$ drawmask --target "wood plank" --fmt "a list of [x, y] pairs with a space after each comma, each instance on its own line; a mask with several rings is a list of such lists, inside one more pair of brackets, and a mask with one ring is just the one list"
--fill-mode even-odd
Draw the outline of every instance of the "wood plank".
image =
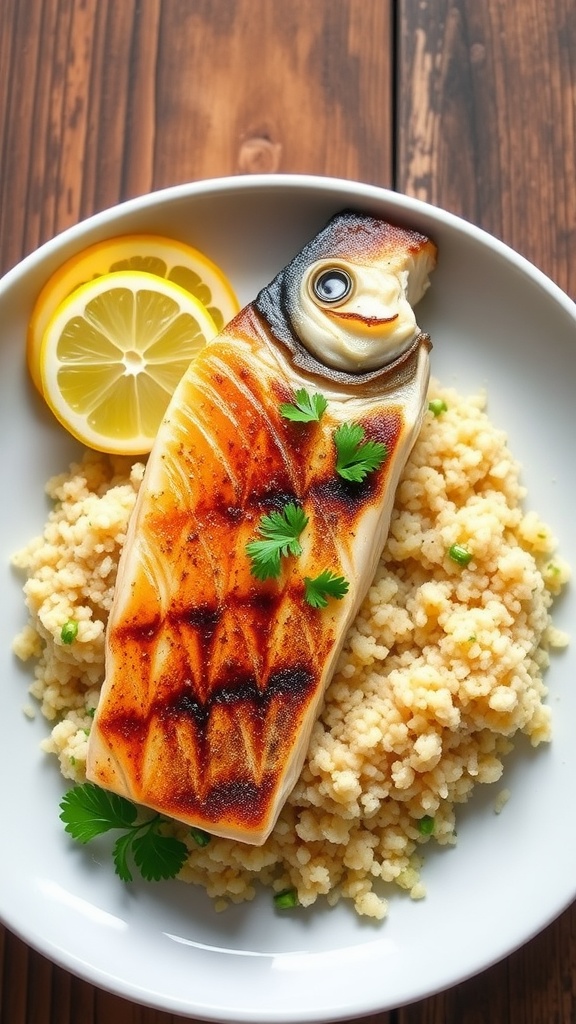
[[576, 52], [576, 8], [572, 0], [524, 0], [519, 4], [504, 4], [496, 0], [479, 3], [474, 0], [401, 0], [400, 37], [399, 124], [397, 188], [457, 213], [505, 240], [548, 274], [570, 295], [576, 295], [576, 191], [574, 187], [574, 163], [576, 151], [576, 123], [574, 117], [574, 56]]
[[[576, 161], [576, 123], [574, 117], [574, 58], [576, 54], [576, 8], [571, 0], [522, 0], [521, 4], [503, 4], [498, 0], [434, 0], [400, 0], [399, 90], [396, 188], [463, 216], [506, 241], [542, 269], [572, 296], [576, 296], [576, 191], [573, 184]], [[574, 906], [529, 944], [495, 967], [443, 994], [398, 1011], [398, 1024], [503, 1024], [511, 1022], [558, 1024], [576, 1020], [576, 910]]]
[[52, 998], [54, 991], [53, 977], [54, 973], [53, 965], [43, 957], [39, 956], [35, 951], [29, 950], [28, 959], [27, 990], [27, 1020], [32, 1021], [36, 1024], [52, 1024], [53, 1019], [53, 1007]]
[[27, 1024], [27, 983], [29, 960], [31, 952], [26, 945], [6, 932], [3, 947], [2, 987], [0, 991], [0, 1024]]
[[510, 1003], [517, 1020], [530, 1024], [539, 1024], [544, 1021], [548, 1024], [562, 1024], [576, 1020], [576, 905], [527, 946], [513, 955], [508, 962], [508, 986], [510, 994]]
[[493, 968], [438, 995], [398, 1010], [396, 1024], [484, 1024], [488, 1021], [492, 1024], [569, 1024], [576, 1019], [576, 989], [574, 975], [576, 944], [576, 913], [572, 910], [562, 915], [557, 921], [524, 947]]
[[277, 171], [335, 175], [389, 185], [392, 180], [392, 64], [380, 58], [391, 47], [391, 0], [367, 4], [362, 0], [342, 0], [336, 17], [332, 3], [322, 0], [311, 6], [306, 0], [295, 0], [281, 8], [264, 0], [139, 0], [3, 0], [2, 65], [2, 102], [0, 203], [1, 273], [56, 232], [101, 209], [134, 195], [189, 180], [232, 174]]
[[[206, 0], [191, 5], [187, 0], [176, 0], [162, 9], [157, 71], [157, 97], [162, 116], [156, 117], [157, 135], [154, 182], [157, 187], [171, 178], [174, 155], [180, 172], [188, 168], [188, 177], [207, 177], [215, 174], [282, 171], [322, 173], [390, 183], [391, 69], [379, 56], [390, 47], [390, 3], [367, 4], [362, 0], [347, 0], [335, 14], [333, 3], [292, 3], [279, 6], [266, 0]], [[201, 88], [204, 81], [210, 81], [210, 89]], [[173, 125], [180, 126], [174, 140]]]

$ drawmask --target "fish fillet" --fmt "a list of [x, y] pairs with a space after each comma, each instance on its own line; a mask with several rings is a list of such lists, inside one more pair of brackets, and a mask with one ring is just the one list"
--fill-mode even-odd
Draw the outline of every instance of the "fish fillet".
[[[253, 844], [263, 844], [300, 772], [311, 733], [347, 631], [371, 583], [387, 533], [397, 482], [421, 424], [428, 381], [430, 341], [417, 327], [411, 308], [426, 288], [437, 250], [427, 237], [362, 214], [340, 213], [194, 360], [174, 394], [151, 453], [122, 554], [106, 639], [106, 674], [89, 741], [87, 775], [91, 781], [171, 817], [213, 833]], [[300, 537], [301, 554], [282, 557], [280, 576], [258, 579], [246, 546], [259, 537], [263, 517], [290, 504], [302, 508], [308, 521]], [[385, 445], [383, 463], [358, 482], [346, 480], [338, 473], [335, 431], [343, 424], [360, 424], [366, 439]], [[305, 581], [327, 571], [346, 578], [348, 593], [318, 609], [305, 600]], [[326, 409], [319, 421], [295, 422], [281, 412], [302, 390], [325, 397]]]

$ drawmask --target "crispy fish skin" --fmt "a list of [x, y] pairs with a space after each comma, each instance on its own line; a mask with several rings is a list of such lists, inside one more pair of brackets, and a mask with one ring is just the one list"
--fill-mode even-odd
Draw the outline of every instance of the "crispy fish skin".
[[[293, 327], [293, 286], [283, 304], [278, 298], [280, 275], [194, 361], [176, 391], [150, 457], [123, 551], [107, 635], [106, 677], [90, 736], [86, 776], [92, 781], [172, 817], [208, 831], [255, 845], [264, 842], [299, 774], [311, 731], [347, 631], [371, 582], [387, 534], [396, 484], [420, 426], [428, 380], [429, 339], [418, 332], [406, 351], [381, 370], [354, 375], [322, 366], [301, 344]], [[245, 546], [256, 537], [262, 516], [290, 502], [301, 505], [309, 520], [300, 538], [303, 553], [282, 559], [281, 576], [260, 581], [253, 574]], [[361, 423], [367, 438], [385, 443], [387, 454], [382, 466], [357, 484], [343, 480], [336, 472], [335, 429], [344, 422]], [[329, 569], [349, 580], [349, 592], [323, 609], [312, 608], [304, 598], [304, 580]], [[320, 422], [297, 423], [283, 417], [279, 408], [301, 389], [322, 391], [329, 404]], [[414, 233], [405, 233], [414, 247], [432, 245]], [[304, 257], [309, 267], [318, 259], [318, 248]], [[363, 258], [375, 260], [374, 245]], [[277, 321], [271, 326], [270, 303]]]

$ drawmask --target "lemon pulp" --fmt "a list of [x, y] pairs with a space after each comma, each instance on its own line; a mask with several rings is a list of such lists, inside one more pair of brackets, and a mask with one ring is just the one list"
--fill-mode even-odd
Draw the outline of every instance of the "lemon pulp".
[[98, 278], [78, 288], [61, 304], [49, 323], [42, 342], [39, 359], [42, 391], [47, 403], [58, 420], [81, 442], [96, 449], [116, 454], [143, 454], [149, 451], [169, 402], [183, 374], [199, 349], [218, 333], [215, 323], [200, 301], [175, 282], [141, 271], [118, 271]]
[[35, 303], [29, 323], [27, 342], [27, 361], [30, 374], [38, 390], [42, 391], [42, 377], [40, 369], [40, 353], [43, 337], [49, 322], [62, 302], [79, 287], [97, 277], [117, 272], [132, 271], [146, 272], [173, 282], [196, 297], [208, 311], [219, 331], [238, 312], [239, 304], [231, 284], [220, 268], [199, 250], [180, 241], [157, 235], [129, 234], [98, 242], [70, 258], [51, 276], [42, 289]]

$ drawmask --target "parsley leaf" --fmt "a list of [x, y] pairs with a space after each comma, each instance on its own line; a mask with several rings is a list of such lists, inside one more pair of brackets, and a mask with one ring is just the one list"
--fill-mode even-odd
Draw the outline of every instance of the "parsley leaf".
[[296, 402], [292, 403], [282, 403], [280, 406], [280, 412], [283, 417], [290, 420], [300, 422], [310, 422], [319, 421], [327, 407], [327, 399], [320, 393], [311, 394], [304, 389], [299, 389], [295, 395]]
[[91, 783], [86, 783], [74, 787], [65, 794], [60, 804], [60, 818], [65, 824], [65, 830], [77, 841], [84, 844], [99, 835], [111, 830], [124, 830], [115, 841], [112, 854], [117, 875], [125, 882], [131, 882], [133, 878], [130, 862], [132, 858], [143, 878], [150, 881], [176, 877], [188, 854], [187, 845], [176, 838], [164, 835], [160, 830], [162, 819], [158, 813], [143, 821], [138, 821], [138, 808], [128, 800], [107, 791]]
[[323, 608], [327, 606], [329, 597], [337, 599], [342, 599], [348, 591], [349, 587], [349, 582], [344, 577], [336, 575], [329, 570], [325, 570], [314, 578], [304, 577], [305, 593], [305, 598], [308, 604], [315, 608]]
[[133, 882], [133, 876], [128, 863], [128, 858], [133, 839], [133, 834], [131, 830], [122, 835], [115, 841], [113, 849], [113, 857], [116, 873], [123, 882]]
[[246, 545], [246, 552], [252, 561], [251, 572], [256, 578], [263, 580], [280, 576], [282, 556], [301, 554], [302, 548], [299, 542], [299, 537], [308, 522], [308, 518], [301, 507], [293, 502], [289, 502], [281, 512], [275, 511], [262, 517], [259, 526], [259, 532], [264, 539], [251, 542]]
[[92, 784], [88, 783], [71, 788], [63, 798], [60, 805], [61, 811], [60, 818], [65, 824], [65, 829], [76, 841], [85, 844], [95, 837], [112, 829], [131, 827], [137, 816], [136, 807], [129, 801]]
[[365, 433], [364, 429], [359, 423], [344, 423], [334, 432], [334, 441], [337, 452], [336, 472], [343, 478], [353, 482], [362, 482], [367, 474], [379, 468], [387, 456], [387, 447], [382, 443], [370, 440], [364, 441]]
[[181, 868], [188, 851], [184, 843], [174, 837], [164, 835], [153, 829], [148, 829], [135, 838], [132, 845], [134, 860], [142, 876], [149, 881], [157, 881], [175, 877]]

